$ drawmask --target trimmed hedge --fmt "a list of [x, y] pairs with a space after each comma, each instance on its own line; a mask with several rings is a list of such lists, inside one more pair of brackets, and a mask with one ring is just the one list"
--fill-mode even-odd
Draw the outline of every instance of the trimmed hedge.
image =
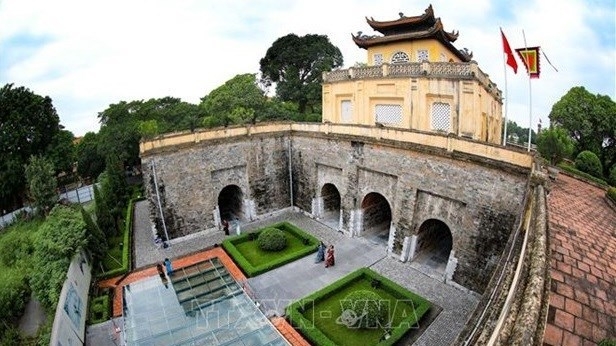
[[311, 322], [303, 313], [351, 285], [355, 284], [359, 281], [366, 280], [376, 292], [383, 291], [400, 301], [409, 301], [411, 302], [415, 312], [402, 319], [400, 323], [396, 326], [390, 326], [389, 331], [390, 337], [377, 343], [378, 346], [393, 345], [411, 329], [431, 307], [430, 302], [423, 298], [409, 291], [403, 287], [392, 281], [367, 268], [361, 268], [349, 274], [328, 286], [309, 295], [293, 303], [286, 308], [286, 316], [290, 323], [296, 328], [312, 343], [316, 345], [333, 345], [337, 344], [333, 341]]
[[342, 309], [352, 311], [351, 320], [346, 322], [348, 328], [376, 328], [384, 324], [389, 314], [389, 312], [386, 305], [379, 303], [382, 299], [378, 294], [373, 291], [367, 290], [358, 290], [347, 295], [341, 303]]
[[98, 279], [103, 279], [125, 274], [130, 270], [131, 258], [130, 259], [131, 252], [132, 230], [133, 225], [134, 205], [137, 201], [145, 200], [145, 197], [138, 197], [130, 200], [126, 210], [126, 215], [124, 225], [123, 243], [122, 250], [122, 266], [120, 267], [98, 275]]
[[316, 251], [319, 243], [318, 239], [303, 231], [299, 228], [287, 222], [280, 222], [267, 227], [268, 228], [272, 227], [284, 231], [287, 235], [295, 238], [301, 240], [304, 246], [301, 250], [275, 257], [276, 259], [260, 265], [253, 265], [242, 253], [237, 246], [246, 242], [254, 241], [265, 228], [258, 230], [254, 232], [246, 233], [228, 238], [223, 241], [222, 246], [225, 250], [233, 259], [248, 277], [253, 277], [308, 255]]
[[605, 180], [597, 178], [587, 173], [581, 171], [577, 169], [570, 165], [563, 163], [559, 163], [557, 166], [563, 170], [568, 172], [576, 176], [590, 181], [600, 185], [604, 187], [608, 187], [609, 186], [607, 182]]
[[91, 299], [90, 305], [89, 324], [95, 324], [107, 321], [110, 317], [110, 298], [108, 294], [104, 294], [106, 295], [99, 296]]

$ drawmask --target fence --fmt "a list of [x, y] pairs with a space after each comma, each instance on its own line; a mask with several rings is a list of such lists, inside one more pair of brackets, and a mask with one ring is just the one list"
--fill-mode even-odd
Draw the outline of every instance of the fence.
[[[72, 203], [76, 203], [81, 204], [86, 203], [94, 199], [93, 185], [88, 185], [72, 190], [62, 192], [57, 196], [61, 199], [66, 199]], [[22, 213], [31, 214], [34, 208], [27, 206], [22, 208], [0, 216], [0, 229], [5, 227], [13, 223], [18, 216]]]

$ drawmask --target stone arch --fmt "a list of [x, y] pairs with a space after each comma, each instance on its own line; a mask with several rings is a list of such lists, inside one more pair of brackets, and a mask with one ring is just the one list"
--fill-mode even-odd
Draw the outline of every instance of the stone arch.
[[387, 244], [389, 237], [390, 227], [392, 219], [392, 210], [388, 201], [381, 193], [371, 192], [366, 195], [361, 202], [362, 220], [362, 231], [360, 235], [369, 239], [376, 243], [383, 244]]
[[322, 186], [320, 194], [321, 199], [323, 204], [322, 211], [322, 215], [321, 215], [323, 222], [331, 226], [332, 228], [337, 229], [339, 228], [340, 213], [341, 205], [341, 197], [339, 191], [335, 185], [331, 183], [327, 183]]
[[240, 187], [232, 184], [224, 187], [220, 192], [218, 196], [218, 204], [221, 220], [225, 220], [224, 219], [232, 221], [238, 220], [242, 220], [244, 215], [243, 206], [243, 193]]
[[432, 218], [424, 221], [419, 228], [417, 234], [417, 240], [415, 261], [420, 263], [428, 267], [433, 270], [444, 273], [447, 266], [450, 255], [453, 248], [453, 238], [452, 233], [448, 225], [439, 219]]

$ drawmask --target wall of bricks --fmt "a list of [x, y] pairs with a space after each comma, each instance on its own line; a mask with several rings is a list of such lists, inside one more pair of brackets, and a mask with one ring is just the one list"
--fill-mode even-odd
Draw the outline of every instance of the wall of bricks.
[[[500, 168], [379, 143], [372, 140], [365, 141], [323, 134], [292, 133], [273, 137], [265, 135], [243, 137], [234, 141], [205, 142], [145, 157], [143, 163], [147, 189], [152, 207], [152, 216], [156, 215], [156, 199], [153, 184], [147, 184], [152, 173], [151, 162], [155, 165], [166, 215], [173, 230], [174, 237], [214, 227], [216, 223], [214, 216], [219, 193], [227, 185], [237, 185], [242, 191], [246, 205], [254, 205], [254, 215], [245, 210], [252, 218], [290, 206], [290, 176], [292, 183], [293, 205], [311, 213], [325, 183], [333, 184], [340, 194], [343, 224], [343, 231], [353, 231], [361, 236], [361, 222], [353, 220], [353, 214], [358, 215], [365, 197], [371, 193], [378, 193], [386, 199], [390, 208], [393, 225], [396, 230], [393, 252], [400, 255], [404, 238], [416, 234], [425, 220], [436, 219], [443, 221], [450, 229], [458, 263], [453, 277], [454, 281], [477, 292], [483, 292], [521, 208], [527, 178], [524, 174], [512, 173]], [[289, 152], [291, 152], [291, 174], [289, 174]]]

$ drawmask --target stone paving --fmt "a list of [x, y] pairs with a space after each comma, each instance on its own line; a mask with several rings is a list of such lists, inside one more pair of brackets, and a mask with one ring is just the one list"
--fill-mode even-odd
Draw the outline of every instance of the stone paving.
[[604, 190], [561, 173], [554, 183], [548, 196], [549, 228], [549, 237], [551, 253], [551, 289], [547, 323], [543, 341], [545, 345], [593, 345], [607, 337], [616, 338], [616, 211], [607, 204]]
[[[323, 263], [315, 264], [312, 255], [248, 280], [250, 287], [257, 300], [263, 299], [266, 313], [279, 315], [283, 313], [284, 302], [302, 297], [361, 267], [368, 266], [440, 306], [443, 310], [415, 343], [415, 345], [444, 345], [451, 344], [465, 325], [466, 321], [476, 306], [479, 296], [445, 284], [441, 280], [425, 275], [407, 263], [402, 263], [385, 255], [385, 246], [360, 238], [351, 238], [302, 213], [286, 209], [257, 221], [242, 225], [242, 231], [250, 231], [280, 221], [288, 221], [310, 233], [327, 244], [333, 244], [336, 248], [336, 266], [325, 269]], [[210, 246], [221, 243], [225, 236], [222, 232], [216, 229], [206, 230], [181, 239], [174, 240], [168, 249], [158, 248], [154, 243], [146, 200], [136, 203], [135, 216], [135, 259], [136, 267], [148, 266], [167, 257], [174, 259]]]

